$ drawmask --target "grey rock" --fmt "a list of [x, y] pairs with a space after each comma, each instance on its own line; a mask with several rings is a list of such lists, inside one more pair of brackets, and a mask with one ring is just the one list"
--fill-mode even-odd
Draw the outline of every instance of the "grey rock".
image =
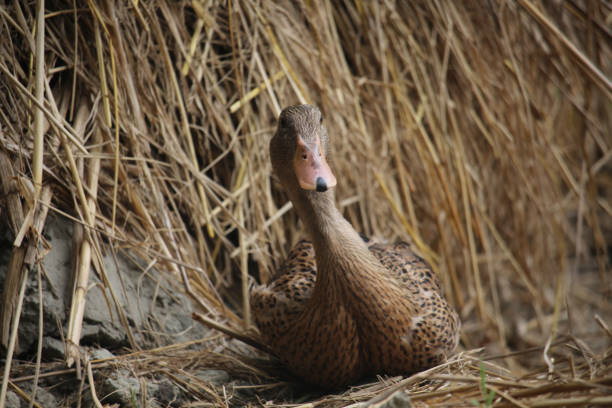
[[140, 383], [137, 378], [129, 377], [124, 373], [120, 372], [114, 376], [104, 380], [102, 389], [98, 396], [103, 404], [110, 404], [117, 403], [121, 406], [131, 406], [133, 402], [138, 403], [140, 392]]
[[201, 370], [196, 373], [196, 377], [197, 377], [214, 385], [220, 385], [228, 383], [230, 380], [230, 376], [226, 371], [217, 369], [207, 369], [205, 370]]
[[5, 406], [8, 408], [12, 407], [19, 408], [20, 406], [20, 402], [21, 402], [19, 397], [15, 392], [8, 390], [6, 395]]
[[373, 405], [371, 407], [382, 408], [407, 408], [413, 406], [409, 397], [407, 393], [403, 390], [399, 390], [391, 395], [391, 396], [384, 401], [379, 404]]
[[[120, 406], [140, 406], [141, 394], [142, 391], [139, 379], [132, 377], [130, 373], [122, 370], [115, 373], [110, 377], [104, 380], [101, 392], [98, 396], [103, 404], [120, 404]], [[151, 404], [155, 402], [155, 396], [159, 394], [159, 385], [154, 382], [146, 381], [147, 406], [156, 406]]]
[[81, 344], [83, 345], [98, 346], [112, 350], [121, 348], [129, 345], [126, 334], [122, 329], [118, 328], [109, 322], [104, 321], [93, 324], [89, 323], [83, 323], [81, 335]]
[[[66, 306], [65, 297], [69, 283], [71, 259], [71, 240], [66, 238], [71, 236], [72, 229], [69, 223], [58, 221], [57, 217], [49, 217], [45, 229], [45, 235], [51, 245], [51, 249], [43, 259], [42, 264], [44, 273], [41, 278], [43, 295], [43, 335], [60, 338], [59, 330], [56, 323], [57, 319], [63, 322], [66, 318]], [[35, 267], [28, 275], [28, 282], [19, 327], [19, 353], [31, 351], [38, 339], [39, 327], [39, 304], [38, 279]]]
[[161, 406], [168, 407], [178, 407], [183, 406], [183, 402], [185, 398], [183, 391], [166, 378], [164, 378], [157, 383], [157, 391], [153, 395], [154, 399], [159, 402]]
[[[59, 406], [58, 402], [55, 396], [45, 388], [39, 386], [36, 390], [36, 394], [34, 400], [43, 407], [55, 407]], [[31, 383], [24, 383], [22, 388], [27, 394], [31, 396], [32, 392], [33, 384]], [[27, 401], [22, 401], [21, 406], [25, 407], [29, 406]], [[7, 405], [8, 408], [11, 405]], [[19, 407], [19, 405], [16, 406]]]
[[64, 358], [65, 350], [64, 344], [62, 341], [50, 336], [44, 336], [42, 344], [42, 360], [47, 361], [60, 360]]
[[100, 360], [107, 359], [115, 357], [110, 351], [104, 348], [100, 348], [102, 349], [95, 349], [91, 351], [90, 355], [90, 359], [93, 360]]
[[[149, 311], [146, 305], [146, 296], [140, 297], [136, 290], [136, 285], [134, 281], [137, 279], [138, 275], [127, 258], [121, 254], [117, 254], [117, 261], [109, 254], [103, 257], [104, 269], [110, 287], [114, 293], [120, 306], [127, 314], [129, 318], [136, 325], [140, 326], [142, 323], [142, 318], [138, 312], [139, 302], [141, 308], [145, 314]], [[96, 274], [90, 274], [90, 284], [98, 284], [88, 291], [87, 296], [87, 301], [84, 313], [84, 319], [91, 323], [117, 321], [118, 319], [115, 308], [113, 304], [111, 290], [102, 285]], [[109, 309], [108, 298], [112, 309]]]

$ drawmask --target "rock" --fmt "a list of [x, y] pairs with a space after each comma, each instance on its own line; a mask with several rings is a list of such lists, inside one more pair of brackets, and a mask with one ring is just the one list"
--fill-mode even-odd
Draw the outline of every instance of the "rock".
[[102, 389], [98, 392], [98, 396], [103, 404], [110, 404], [117, 403], [121, 406], [131, 406], [133, 402], [138, 402], [138, 397], [140, 394], [140, 382], [135, 378], [127, 376], [127, 372], [118, 372], [115, 375], [104, 380]]
[[[114, 257], [107, 255], [103, 257], [104, 268], [108, 282], [116, 296], [118, 302], [122, 309], [132, 321], [132, 325], [141, 326], [143, 319], [138, 310], [139, 302], [144, 315], [148, 313], [146, 293], [142, 293], [143, 296], [141, 300], [136, 289], [136, 280], [139, 274], [134, 270], [134, 266], [126, 257], [119, 253], [116, 258], [116, 263]], [[119, 321], [112, 299], [111, 291], [102, 285], [96, 274], [90, 274], [90, 285], [96, 283], [98, 284], [88, 291], [87, 296], [87, 301], [84, 313], [84, 319], [90, 323], [95, 324], [99, 322], [106, 322]], [[107, 301], [111, 302], [110, 310]], [[119, 276], [120, 272], [123, 276]]]
[[64, 358], [65, 350], [64, 344], [62, 341], [50, 336], [44, 336], [42, 344], [42, 360], [47, 362], [55, 360], [61, 360]]
[[409, 397], [407, 393], [403, 390], [399, 390], [394, 393], [389, 397], [380, 403], [371, 405], [371, 407], [382, 408], [408, 408], [413, 406]]
[[20, 402], [21, 402], [19, 397], [15, 392], [8, 390], [6, 396], [5, 405], [7, 408], [12, 407], [19, 408], [20, 406]]
[[[63, 323], [66, 318], [66, 295], [69, 284], [71, 257], [71, 240], [66, 238], [71, 236], [73, 230], [68, 222], [59, 222], [57, 217], [48, 217], [44, 232], [45, 236], [51, 245], [51, 249], [43, 259], [42, 264], [45, 272], [42, 276], [43, 304], [43, 335], [61, 338], [56, 322], [58, 318]], [[38, 339], [39, 327], [39, 299], [37, 274], [35, 269], [28, 274], [28, 280], [19, 327], [19, 353], [32, 352]]]
[[[39, 386], [36, 390], [35, 401], [43, 407], [55, 407], [59, 406], [58, 402], [55, 396], [45, 388]], [[31, 383], [24, 383], [21, 388], [31, 397], [33, 384]], [[29, 406], [27, 401], [22, 401], [21, 406], [25, 407]], [[7, 405], [6, 404], [7, 408], [11, 405]], [[19, 405], [15, 406], [19, 408]]]
[[162, 406], [179, 407], [183, 406], [184, 396], [182, 390], [167, 379], [163, 379], [157, 383], [158, 389], [153, 395], [154, 399], [159, 402]]
[[95, 346], [113, 350], [128, 346], [129, 344], [126, 333], [118, 327], [114, 326], [111, 322], [104, 321], [93, 324], [88, 322], [83, 324], [81, 335], [81, 345], [88, 346]]
[[230, 380], [230, 376], [226, 371], [217, 369], [208, 369], [204, 370], [201, 370], [196, 373], [196, 377], [200, 378], [201, 380], [206, 381], [214, 385], [220, 385], [228, 383]]
[[[105, 379], [101, 390], [99, 391], [98, 396], [103, 404], [118, 404], [122, 407], [140, 406], [140, 401], [142, 397], [141, 390], [141, 384], [138, 378], [132, 377], [130, 372], [123, 370], [115, 372], [111, 377]], [[155, 407], [159, 406], [155, 400], [168, 401], [172, 401], [172, 399], [160, 399], [159, 397], [162, 386], [156, 382], [146, 381], [146, 393], [147, 397], [146, 406]], [[169, 396], [167, 386], [163, 385], [164, 389], [163, 395]]]
[[90, 359], [93, 360], [100, 360], [109, 359], [115, 357], [111, 352], [104, 348], [100, 348], [102, 349], [95, 349], [91, 351], [90, 355]]

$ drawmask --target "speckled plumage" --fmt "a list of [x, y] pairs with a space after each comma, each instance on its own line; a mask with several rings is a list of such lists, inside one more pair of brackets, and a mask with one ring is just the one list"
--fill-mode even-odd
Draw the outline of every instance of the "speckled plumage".
[[335, 206], [333, 190], [322, 192], [302, 190], [296, 180], [292, 164], [297, 158], [294, 145], [298, 139], [305, 144], [321, 141], [321, 151], [329, 155], [328, 137], [316, 107], [302, 105], [286, 109], [281, 115], [277, 132], [270, 145], [273, 167], [287, 191], [312, 240], [299, 242], [292, 250], [270, 284], [255, 287], [251, 293], [251, 304], [254, 318], [264, 340], [291, 371], [308, 382], [329, 388], [351, 383], [367, 375], [382, 374], [406, 374], [430, 367], [442, 361], [457, 345], [459, 324], [457, 314], [444, 299], [439, 281], [429, 266], [413, 252], [407, 243], [385, 244], [372, 241], [365, 242], [341, 215]]

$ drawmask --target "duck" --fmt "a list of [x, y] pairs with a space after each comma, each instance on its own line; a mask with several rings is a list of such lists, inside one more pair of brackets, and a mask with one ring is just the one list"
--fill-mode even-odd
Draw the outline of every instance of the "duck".
[[269, 144], [272, 170], [285, 190], [305, 229], [308, 239], [301, 240], [292, 248], [272, 279], [266, 284], [253, 285], [249, 297], [253, 319], [263, 341], [288, 370], [303, 381], [324, 388], [336, 388], [352, 384], [368, 376], [381, 375], [406, 375], [432, 367], [444, 361], [458, 344], [460, 323], [456, 312], [444, 297], [440, 281], [430, 266], [405, 242], [390, 244], [362, 237], [342, 215], [335, 203], [335, 188], [337, 181], [329, 163], [331, 144], [320, 109], [312, 105], [296, 105], [285, 108], [280, 114], [276, 131]]

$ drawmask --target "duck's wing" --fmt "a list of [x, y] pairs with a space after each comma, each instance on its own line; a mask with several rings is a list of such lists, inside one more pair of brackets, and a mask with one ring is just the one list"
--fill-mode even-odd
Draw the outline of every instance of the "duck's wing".
[[405, 291], [405, 295], [414, 301], [417, 308], [411, 322], [413, 326], [411, 343], [420, 358], [414, 360], [415, 366], [426, 367], [440, 361], [444, 355], [454, 350], [459, 340], [459, 334], [460, 322], [457, 314], [443, 296], [443, 289], [437, 276], [426, 261], [414, 253], [410, 244], [403, 242], [392, 244], [384, 244], [371, 242], [367, 244], [370, 250], [397, 280]]
[[272, 279], [274, 281], [285, 275], [289, 275], [293, 276], [297, 273], [311, 275], [314, 281], [316, 274], [316, 266], [314, 249], [311, 241], [304, 239], [298, 241], [288, 254], [286, 259], [281, 265]]
[[302, 240], [294, 246], [270, 283], [254, 287], [250, 294], [250, 300], [254, 321], [264, 336], [273, 339], [279, 334], [285, 332], [291, 324], [303, 310], [306, 302], [311, 296], [315, 285], [316, 275], [316, 266], [313, 247], [310, 241]]
[[438, 278], [428, 263], [413, 251], [411, 245], [403, 241], [391, 244], [377, 242], [371, 239], [368, 243], [369, 249], [382, 264], [402, 283], [405, 288], [409, 290], [419, 288], [422, 290], [433, 290], [442, 294], [442, 287]]

